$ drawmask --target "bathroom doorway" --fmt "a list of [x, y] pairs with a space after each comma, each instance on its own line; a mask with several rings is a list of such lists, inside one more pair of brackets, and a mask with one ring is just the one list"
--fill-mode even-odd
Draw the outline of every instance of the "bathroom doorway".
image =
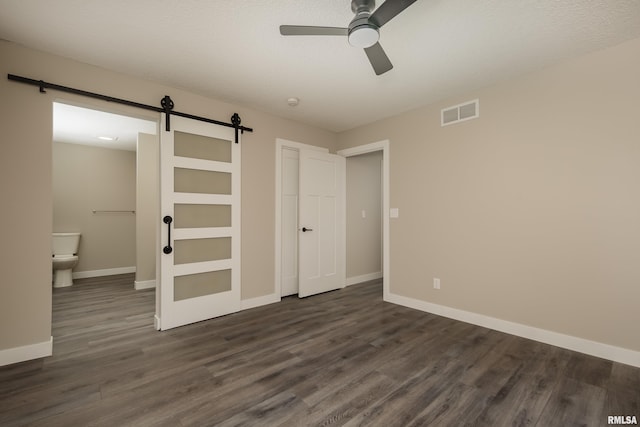
[[73, 279], [101, 278], [127, 274], [135, 274], [136, 289], [155, 287], [155, 248], [157, 211], [157, 171], [158, 121], [151, 120], [55, 101], [53, 107], [52, 177], [53, 193], [53, 232], [81, 232], [77, 264], [73, 271]]

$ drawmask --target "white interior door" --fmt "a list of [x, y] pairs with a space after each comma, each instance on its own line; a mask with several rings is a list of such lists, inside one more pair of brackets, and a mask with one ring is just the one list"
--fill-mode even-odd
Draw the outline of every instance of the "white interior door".
[[[234, 129], [172, 115], [171, 120], [171, 131], [161, 131], [160, 168], [161, 204], [160, 276], [160, 302], [156, 328], [163, 330], [231, 313], [240, 310], [240, 146], [234, 142]], [[161, 123], [165, 123], [164, 113]]]
[[299, 154], [299, 276], [299, 297], [304, 297], [344, 287], [345, 279], [345, 175], [346, 163], [344, 157], [312, 150], [300, 149]]

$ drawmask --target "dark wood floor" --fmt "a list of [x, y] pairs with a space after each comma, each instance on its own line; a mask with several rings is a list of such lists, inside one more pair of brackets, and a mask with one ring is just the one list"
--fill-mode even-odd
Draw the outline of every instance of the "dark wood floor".
[[607, 415], [640, 415], [640, 369], [604, 360], [383, 302], [381, 283], [368, 283], [301, 300], [291, 296], [279, 303], [164, 332], [153, 330], [154, 290], [134, 291], [131, 274], [77, 282], [72, 288], [54, 289], [53, 304], [54, 357], [0, 368], [0, 425], [69, 426], [101, 425], [106, 426], [303, 426], [371, 425], [376, 426], [607, 426]]

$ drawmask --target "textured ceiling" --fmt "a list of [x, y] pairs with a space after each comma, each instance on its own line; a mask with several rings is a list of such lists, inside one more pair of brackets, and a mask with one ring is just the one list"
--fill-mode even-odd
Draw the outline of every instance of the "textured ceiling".
[[[419, 0], [381, 29], [381, 42], [395, 68], [382, 76], [375, 75], [363, 51], [350, 46], [344, 37], [282, 37], [277, 30], [280, 24], [346, 26], [352, 18], [349, 0], [179, 0], [0, 0], [0, 38], [81, 61], [193, 91], [218, 99], [254, 108], [335, 131], [342, 131], [546, 66], [564, 59], [640, 37], [640, 0]], [[290, 97], [300, 97], [300, 106], [290, 108], [285, 100]], [[39, 79], [44, 76], [26, 76]]]

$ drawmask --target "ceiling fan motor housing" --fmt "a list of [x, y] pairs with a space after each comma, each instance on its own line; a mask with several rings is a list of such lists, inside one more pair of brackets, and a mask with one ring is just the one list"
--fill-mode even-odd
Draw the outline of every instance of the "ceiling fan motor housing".
[[356, 47], [366, 48], [371, 46], [377, 42], [379, 38], [379, 32], [378, 27], [370, 22], [369, 19], [371, 12], [375, 6], [375, 0], [352, 0], [351, 5], [352, 10], [356, 15], [350, 23], [348, 27], [348, 35], [349, 43]]
[[375, 0], [352, 0], [351, 5], [351, 9], [354, 14], [358, 15], [361, 13], [366, 12], [369, 14], [372, 12], [375, 6]]

